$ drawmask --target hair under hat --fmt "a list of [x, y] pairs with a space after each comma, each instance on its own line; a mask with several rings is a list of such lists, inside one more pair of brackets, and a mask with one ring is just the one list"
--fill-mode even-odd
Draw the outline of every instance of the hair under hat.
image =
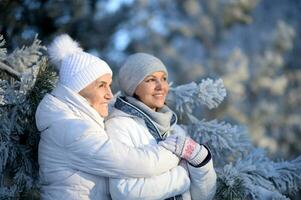
[[121, 68], [120, 68], [118, 77], [119, 85], [121, 90], [124, 94], [132, 97], [138, 85], [149, 75], [153, 74], [154, 72], [161, 71], [165, 72], [168, 75], [167, 69], [166, 68], [162, 61], [154, 56], [146, 53], [135, 53], [127, 58], [125, 62]]
[[48, 50], [50, 59], [56, 66], [59, 70], [59, 82], [65, 86], [78, 93], [88, 85], [101, 76], [105, 74], [112, 74], [112, 71], [106, 62], [97, 57], [85, 52], [80, 48], [78, 43], [73, 40], [69, 35], [64, 34], [55, 38], [53, 42], [49, 45]]

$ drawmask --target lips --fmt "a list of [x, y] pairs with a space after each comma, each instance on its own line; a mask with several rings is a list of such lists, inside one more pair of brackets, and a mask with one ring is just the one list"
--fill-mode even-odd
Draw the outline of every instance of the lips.
[[156, 93], [158, 94], [153, 94], [153, 96], [165, 96], [165, 94], [163, 93]]

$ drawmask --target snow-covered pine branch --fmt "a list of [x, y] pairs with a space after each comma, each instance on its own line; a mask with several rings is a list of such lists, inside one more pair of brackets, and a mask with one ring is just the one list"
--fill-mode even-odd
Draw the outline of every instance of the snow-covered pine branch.
[[36, 37], [33, 43], [30, 47], [24, 47], [15, 51], [8, 55], [6, 53], [6, 49], [2, 48], [4, 41], [0, 39], [1, 46], [0, 47], [0, 64], [4, 64], [12, 70], [17, 71], [8, 65], [16, 65], [20, 64], [19, 79], [15, 79], [15, 73], [0, 73], [0, 139], [0, 199], [38, 199], [38, 189], [39, 185], [38, 176], [37, 151], [39, 136], [35, 124], [35, 111], [38, 104], [41, 100], [43, 96], [53, 88], [56, 79], [54, 74], [48, 67], [46, 58], [42, 54], [43, 47]]
[[273, 173], [270, 173], [270, 177], [273, 181], [275, 185], [276, 188], [280, 191], [285, 194], [296, 194], [297, 191], [301, 189], [301, 178], [300, 174], [301, 170], [301, 156], [300, 156], [295, 159], [291, 161], [284, 161], [273, 163], [273, 169], [274, 169]]
[[184, 115], [191, 114], [195, 108], [201, 105], [201, 104], [205, 105], [210, 109], [216, 108], [224, 99], [226, 96], [226, 91], [222, 79], [215, 80], [209, 79], [202, 80], [201, 83], [197, 84], [194, 82], [187, 84], [178, 86], [174, 88], [171, 88], [168, 96], [166, 101], [168, 105], [174, 109], [181, 118]]
[[1, 34], [0, 36], [0, 70], [6, 71], [8, 73], [18, 78], [20, 78], [20, 73], [9, 66], [5, 63], [2, 61], [5, 61], [7, 58], [7, 51], [5, 47], [4, 48], [5, 42], [5, 40]]
[[44, 50], [47, 48], [41, 45], [41, 41], [35, 36], [33, 43], [29, 46], [27, 47], [23, 46], [23, 47], [19, 49], [19, 48], [16, 49], [6, 58], [6, 62], [14, 69], [21, 73], [23, 72], [39, 61], [42, 55], [42, 50]]
[[285, 195], [296, 193], [300, 188], [300, 183], [301, 179], [300, 175], [301, 165], [301, 158], [300, 156], [296, 159], [292, 161], [278, 162], [274, 162], [267, 157], [262, 149], [253, 149], [248, 155], [238, 159], [233, 163], [226, 165], [222, 168], [218, 169], [219, 184], [218, 186], [217, 195], [218, 199], [284, 199], [289, 199]]
[[3, 61], [6, 57], [7, 51], [5, 47], [4, 49], [5, 41], [2, 35], [0, 35], [0, 61]]
[[231, 161], [235, 160], [245, 154], [251, 149], [252, 145], [248, 137], [247, 132], [243, 128], [238, 126], [234, 126], [228, 123], [224, 122], [219, 122], [216, 120], [209, 121], [201, 120], [194, 119], [192, 123], [184, 127], [189, 135], [198, 142], [202, 144], [207, 144], [211, 149], [216, 166], [221, 166]]
[[[212, 109], [218, 107], [221, 102], [223, 101], [226, 96], [226, 90], [224, 86], [222, 78], [215, 81], [211, 79], [207, 78], [209, 79], [202, 80], [200, 84], [198, 85], [197, 98], [198, 96], [200, 100], [199, 102], [200, 104], [204, 104], [210, 109]], [[198, 101], [195, 102], [198, 103]]]

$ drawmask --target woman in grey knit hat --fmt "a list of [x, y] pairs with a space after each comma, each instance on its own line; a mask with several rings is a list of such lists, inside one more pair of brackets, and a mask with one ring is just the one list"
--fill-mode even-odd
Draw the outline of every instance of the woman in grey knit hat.
[[216, 187], [216, 174], [213, 165], [210, 150], [205, 146], [199, 144], [187, 136], [184, 130], [177, 125], [177, 117], [173, 111], [164, 103], [169, 90], [167, 69], [161, 60], [149, 54], [143, 53], [137, 53], [128, 57], [124, 64], [120, 69], [118, 79], [122, 94], [117, 98], [112, 112], [106, 121], [106, 127], [110, 137], [120, 141], [130, 146], [146, 149], [150, 146], [158, 143], [178, 156], [181, 160], [178, 166], [160, 175], [147, 178], [130, 178], [110, 179], [110, 190], [112, 199], [212, 199], [215, 193]]

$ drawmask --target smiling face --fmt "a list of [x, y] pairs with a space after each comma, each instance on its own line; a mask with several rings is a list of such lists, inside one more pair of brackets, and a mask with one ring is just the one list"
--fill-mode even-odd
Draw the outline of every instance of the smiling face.
[[90, 104], [99, 114], [100, 116], [105, 117], [108, 115], [108, 104], [110, 100], [111, 100], [113, 96], [111, 91], [112, 75], [110, 74], [106, 74], [102, 76], [101, 76], [83, 89], [78, 93], [85, 98]]
[[154, 110], [156, 110], [163, 107], [164, 105], [165, 100], [169, 90], [169, 86], [167, 81], [167, 77], [166, 73], [162, 71], [158, 71], [146, 77], [137, 87], [134, 94], [139, 98], [139, 100], [149, 107]]

